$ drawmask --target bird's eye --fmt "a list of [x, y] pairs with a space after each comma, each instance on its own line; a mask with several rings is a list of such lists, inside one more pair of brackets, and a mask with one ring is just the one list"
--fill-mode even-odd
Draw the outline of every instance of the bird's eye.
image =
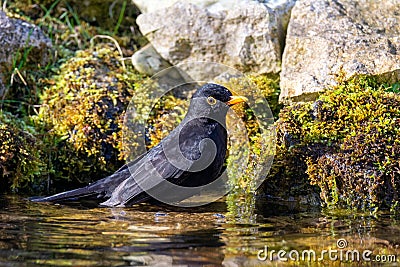
[[207, 96], [207, 100], [208, 104], [213, 105], [214, 105], [218, 102], [217, 101], [214, 97], [209, 96], [208, 98]]

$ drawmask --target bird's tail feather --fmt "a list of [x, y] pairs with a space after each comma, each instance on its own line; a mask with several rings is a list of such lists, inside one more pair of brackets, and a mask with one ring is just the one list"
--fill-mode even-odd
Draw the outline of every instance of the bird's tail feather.
[[94, 188], [89, 185], [89, 186], [84, 187], [56, 194], [51, 196], [43, 197], [36, 197], [30, 198], [31, 201], [36, 202], [53, 202], [70, 201], [96, 195], [99, 195], [99, 192]]
[[105, 201], [104, 197], [109, 197], [113, 190], [121, 183], [131, 175], [129, 168], [135, 164], [141, 159], [143, 158], [144, 154], [143, 154], [134, 161], [124, 165], [118, 170], [113, 174], [97, 181], [87, 186], [69, 191], [56, 194], [51, 196], [43, 197], [33, 197], [28, 200], [36, 202], [54, 202], [73, 201], [78, 199], [87, 198], [95, 198], [100, 201]]
[[52, 202], [73, 201], [78, 199], [87, 198], [95, 198], [100, 201], [105, 197], [109, 194], [124, 180], [130, 176], [130, 172], [127, 165], [125, 165], [113, 174], [84, 187], [56, 194], [51, 196], [43, 197], [33, 197], [28, 200], [36, 202]]

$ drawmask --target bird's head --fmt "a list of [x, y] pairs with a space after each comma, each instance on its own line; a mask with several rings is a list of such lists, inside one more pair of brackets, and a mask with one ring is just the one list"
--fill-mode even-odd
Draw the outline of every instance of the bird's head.
[[208, 117], [212, 118], [215, 116], [226, 118], [225, 117], [229, 107], [239, 103], [247, 101], [247, 98], [240, 96], [235, 96], [226, 88], [220, 85], [216, 84], [208, 83], [198, 89], [193, 95], [190, 105], [188, 114], [193, 115], [197, 117]]

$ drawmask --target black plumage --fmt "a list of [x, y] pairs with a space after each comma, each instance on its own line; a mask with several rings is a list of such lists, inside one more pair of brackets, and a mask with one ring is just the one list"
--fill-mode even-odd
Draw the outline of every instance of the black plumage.
[[[245, 101], [244, 97], [233, 96], [227, 88], [216, 84], [206, 84], [197, 90], [192, 97], [188, 111], [185, 117], [179, 125], [157, 145], [133, 161], [125, 165], [113, 174], [84, 187], [50, 196], [31, 199], [38, 202], [59, 202], [91, 197], [102, 201], [101, 206], [124, 206], [149, 200], [154, 193], [168, 194], [163, 183], [165, 180], [176, 185], [187, 187], [196, 187], [208, 184], [218, 178], [221, 173], [224, 163], [227, 147], [227, 133], [225, 127], [226, 116], [229, 106]], [[174, 200], [181, 200], [189, 196], [183, 195], [170, 197]], [[158, 175], [161, 179], [157, 180], [151, 179]], [[144, 186], [148, 190], [143, 190]]]

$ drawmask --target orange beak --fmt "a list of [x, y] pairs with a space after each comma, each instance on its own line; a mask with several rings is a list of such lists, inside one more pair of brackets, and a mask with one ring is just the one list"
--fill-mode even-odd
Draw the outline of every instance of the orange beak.
[[236, 104], [248, 101], [248, 99], [246, 97], [242, 96], [231, 96], [229, 101], [227, 103], [228, 106], [232, 106]]

